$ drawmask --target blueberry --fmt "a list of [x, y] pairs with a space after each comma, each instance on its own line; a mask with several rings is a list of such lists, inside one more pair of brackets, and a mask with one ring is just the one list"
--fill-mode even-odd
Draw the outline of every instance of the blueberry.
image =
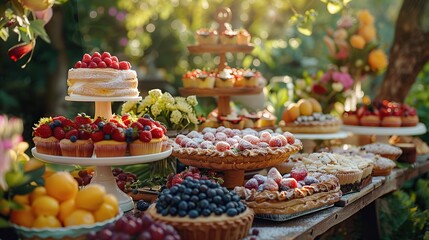
[[178, 204], [181, 200], [182, 199], [178, 196], [174, 196], [172, 199], [172, 204], [174, 205]]
[[217, 188], [216, 190], [215, 188], [216, 194], [217, 195], [223, 196], [224, 194], [223, 190], [221, 188]]
[[238, 211], [234, 208], [229, 208], [227, 211], [227, 215], [231, 217], [238, 215]]
[[185, 201], [189, 201], [190, 199], [190, 195], [184, 194], [182, 194], [181, 197], [181, 199]]
[[178, 209], [181, 210], [185, 210], [185, 212], [188, 208], [188, 203], [185, 201], [180, 201], [178, 205]]
[[145, 125], [144, 128], [145, 131], [150, 131], [151, 129], [152, 128], [148, 125]]
[[223, 213], [223, 209], [221, 208], [216, 208], [214, 212], [216, 215], [222, 215]]
[[49, 124], [49, 126], [52, 130], [56, 127], [54, 123], [53, 122]]
[[169, 209], [169, 213], [172, 217], [173, 216], [177, 215], [178, 211], [176, 207], [170, 207]]
[[305, 185], [309, 185], [313, 183], [317, 183], [319, 182], [315, 177], [311, 176], [306, 176], [304, 180], [305, 184]]
[[60, 120], [54, 120], [53, 122], [55, 126], [62, 126], [62, 124]]
[[212, 214], [210, 213], [212, 213], [210, 209], [205, 209], [202, 211], [202, 215], [204, 216], [208, 216]]
[[192, 191], [193, 196], [194, 195], [198, 195], [199, 193], [199, 189], [198, 188], [194, 188]]
[[222, 187], [222, 190], [224, 194], [226, 194], [230, 193], [228, 189], [226, 187]]
[[208, 189], [207, 185], [204, 184], [199, 187], [200, 192], [206, 192]]
[[233, 195], [232, 197], [232, 201], [237, 202], [241, 201], [240, 200], [240, 196], [238, 195]]
[[208, 200], [204, 199], [199, 202], [199, 207], [202, 209], [204, 209], [208, 207], [210, 203], [209, 202]]
[[186, 187], [185, 186], [181, 184], [181, 185], [178, 186], [178, 192], [183, 193], [185, 191]]
[[156, 209], [158, 214], [159, 213], [160, 215], [161, 211], [162, 213], [163, 207], [159, 205], [157, 205]]
[[138, 190], [137, 189], [133, 189], [132, 192], [134, 195], [138, 194]]
[[213, 202], [217, 204], [222, 204], [222, 197], [220, 196], [214, 196], [213, 198]]
[[214, 198], [212, 197], [216, 196], [216, 191], [214, 189], [209, 189], [207, 192], [207, 196], [210, 198]]
[[145, 114], [144, 113], [143, 118], [150, 119], [151, 118], [149, 114]]
[[173, 188], [172, 186], [170, 190], [171, 194], [175, 194], [178, 190], [178, 187], [177, 186], [173, 186]]
[[166, 196], [163, 194], [160, 196], [159, 196], [158, 200], [161, 201], [165, 201]]
[[191, 196], [190, 201], [195, 203], [199, 201], [199, 197], [195, 195], [193, 196]]
[[224, 203], [227, 203], [231, 202], [232, 198], [231, 199], [231, 195], [227, 194], [229, 195], [224, 195], [222, 198]]
[[192, 202], [188, 202], [188, 209], [191, 210], [196, 208], [196, 203]]
[[186, 188], [184, 192], [185, 194], [190, 195], [192, 194], [193, 190], [190, 188]]
[[199, 197], [200, 200], [208, 198], [206, 197], [208, 196], [204, 193], [201, 193], [200, 192]]
[[104, 137], [105, 140], [110, 140], [111, 139], [111, 135], [109, 134], [105, 134]]
[[170, 203], [172, 200], [173, 196], [172, 195], [168, 193], [168, 194], [163, 195], [165, 196], [165, 199], [166, 203]]
[[168, 214], [168, 209], [163, 209], [161, 212], [162, 217], [163, 216], [167, 216]]
[[77, 137], [73, 135], [73, 136], [70, 137], [70, 141], [72, 142], [76, 142], [77, 141]]
[[233, 202], [229, 202], [226, 204], [226, 208], [228, 209], [231, 208], [235, 208], [235, 206]]
[[178, 213], [179, 216], [181, 217], [185, 217], [187, 214], [187, 212], [183, 210], [179, 210]]
[[207, 185], [211, 188], [217, 188], [218, 186], [218, 184], [213, 182], [211, 182]]
[[133, 135], [133, 129], [131, 128], [127, 128], [125, 131], [125, 136], [130, 137], [134, 136]]
[[104, 127], [105, 123], [103, 122], [99, 122], [97, 125], [99, 129], [102, 129]]
[[196, 210], [192, 210], [188, 212], [190, 213], [188, 214], [190, 218], [197, 218], [199, 216], [199, 212]]
[[217, 207], [218, 206], [214, 203], [210, 203], [208, 209], [210, 209], [213, 213]]

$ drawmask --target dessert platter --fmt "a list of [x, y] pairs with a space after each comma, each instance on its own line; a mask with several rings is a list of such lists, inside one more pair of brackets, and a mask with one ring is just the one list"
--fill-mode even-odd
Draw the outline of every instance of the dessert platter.
[[70, 165], [97, 166], [91, 184], [102, 184], [107, 191], [118, 198], [120, 207], [124, 212], [132, 209], [134, 205], [132, 199], [117, 187], [116, 183], [111, 170], [111, 166], [153, 162], [167, 158], [171, 153], [172, 149], [165, 145], [168, 138], [165, 136], [166, 130], [159, 122], [152, 120], [148, 115], [137, 119], [132, 119], [128, 116], [117, 116], [112, 114], [111, 101], [117, 101], [142, 100], [138, 95], [136, 74], [135, 70], [130, 70], [130, 64], [125, 61], [119, 62], [116, 56], [112, 56], [107, 52], [101, 53], [95, 52], [92, 56], [88, 54], [83, 55], [82, 61], [78, 61], [73, 68], [69, 70], [67, 83], [69, 96], [65, 99], [69, 101], [84, 101], [95, 102], [95, 116], [93, 120], [89, 116], [80, 114], [73, 120], [60, 116], [45, 118], [41, 119], [35, 128], [33, 140], [36, 146], [32, 151], [34, 157], [46, 162]]

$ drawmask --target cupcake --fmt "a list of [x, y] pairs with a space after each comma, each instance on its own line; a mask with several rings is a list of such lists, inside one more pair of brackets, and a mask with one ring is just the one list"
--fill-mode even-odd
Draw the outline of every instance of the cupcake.
[[238, 32], [233, 30], [226, 30], [221, 33], [220, 38], [221, 43], [225, 45], [237, 44], [237, 38]]
[[389, 102], [391, 101], [383, 100], [381, 104], [376, 102], [375, 105], [379, 105], [381, 117], [382, 117], [381, 122], [381, 126], [384, 127], [400, 127], [402, 124], [401, 118], [402, 112], [400, 104], [395, 102]]
[[358, 117], [356, 113], [356, 111], [347, 111], [349, 112], [344, 112], [342, 116], [342, 120], [344, 125], [355, 125], [353, 126], [359, 125], [359, 121]]
[[92, 119], [84, 113], [80, 113], [75, 117], [74, 121], [76, 128], [65, 128], [65, 138], [60, 141], [60, 145], [63, 156], [76, 157], [90, 157], [93, 155], [94, 145], [91, 139], [92, 132], [98, 127], [92, 123]]
[[150, 206], [147, 212], [153, 219], [172, 225], [180, 235], [182, 239], [193, 240], [223, 240], [242, 239], [246, 237], [251, 227], [254, 216], [254, 212], [244, 204], [236, 193], [208, 180], [195, 180], [188, 177], [182, 182], [162, 191], [159, 196], [158, 201]]
[[258, 81], [256, 76], [254, 72], [250, 70], [246, 70], [243, 74], [244, 82], [245, 83], [244, 85], [248, 87], [257, 87], [258, 85]]
[[165, 135], [167, 130], [157, 121], [151, 119], [149, 115], [144, 115], [146, 116], [140, 118], [134, 123], [130, 126], [133, 128], [134, 132], [133, 136], [136, 137], [134, 141], [130, 142], [129, 147], [129, 151], [131, 156], [153, 154], [161, 152], [163, 143], [167, 138]]
[[265, 110], [261, 112], [261, 118], [257, 121], [255, 123], [255, 127], [258, 128], [265, 128], [274, 127], [277, 120], [277, 118], [270, 112], [266, 110]]
[[182, 79], [183, 87], [188, 88], [193, 88], [197, 87], [197, 82], [196, 77], [197, 71], [195, 70], [191, 71], [189, 71], [185, 74], [182, 77]]
[[99, 121], [101, 122], [97, 122], [98, 129], [91, 134], [91, 138], [94, 143], [94, 150], [97, 157], [118, 157], [125, 156], [127, 149], [127, 145], [125, 133], [125, 128], [118, 126], [113, 122]]
[[240, 29], [238, 32], [237, 37], [237, 44], [242, 45], [248, 45], [250, 42], [251, 37], [249, 33], [244, 29]]
[[197, 86], [195, 87], [200, 88], [214, 88], [215, 83], [215, 79], [214, 74], [206, 71], [200, 71], [197, 75], [196, 81]]
[[402, 116], [401, 118], [402, 126], [407, 127], [411, 126], [415, 126], [418, 124], [419, 120], [419, 118], [417, 114], [416, 109], [406, 104], [403, 104], [402, 107]]
[[235, 80], [233, 75], [231, 74], [231, 70], [229, 69], [223, 69], [218, 75], [215, 82], [215, 87], [220, 88], [232, 88], [234, 85]]
[[207, 45], [205, 44], [213, 45], [218, 44], [218, 39], [219, 39], [217, 31], [215, 30], [203, 28], [200, 29], [196, 31], [196, 35], [197, 43], [200, 45]]
[[402, 123], [401, 118], [400, 116], [386, 116], [382, 118], [381, 122], [381, 126], [384, 127], [401, 127]]

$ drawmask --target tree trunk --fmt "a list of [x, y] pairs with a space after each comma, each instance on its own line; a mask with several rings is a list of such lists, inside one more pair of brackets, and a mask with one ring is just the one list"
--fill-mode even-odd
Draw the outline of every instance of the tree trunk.
[[429, 1], [427, 0], [404, 0], [403, 4], [400, 10], [396, 25], [394, 41], [390, 52], [389, 63], [385, 76], [376, 98], [381, 100], [384, 99], [400, 102], [404, 102], [407, 95], [417, 76], [424, 66], [429, 60], [429, 32], [424, 32], [422, 21], [426, 7]]

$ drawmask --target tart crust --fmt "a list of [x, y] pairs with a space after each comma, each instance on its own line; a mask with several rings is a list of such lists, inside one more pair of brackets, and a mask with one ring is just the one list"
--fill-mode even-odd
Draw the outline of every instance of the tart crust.
[[335, 119], [327, 121], [312, 121], [297, 123], [284, 123], [281, 127], [282, 131], [287, 131], [293, 133], [334, 133], [339, 131], [341, 127], [342, 124], [341, 120], [335, 118]]

